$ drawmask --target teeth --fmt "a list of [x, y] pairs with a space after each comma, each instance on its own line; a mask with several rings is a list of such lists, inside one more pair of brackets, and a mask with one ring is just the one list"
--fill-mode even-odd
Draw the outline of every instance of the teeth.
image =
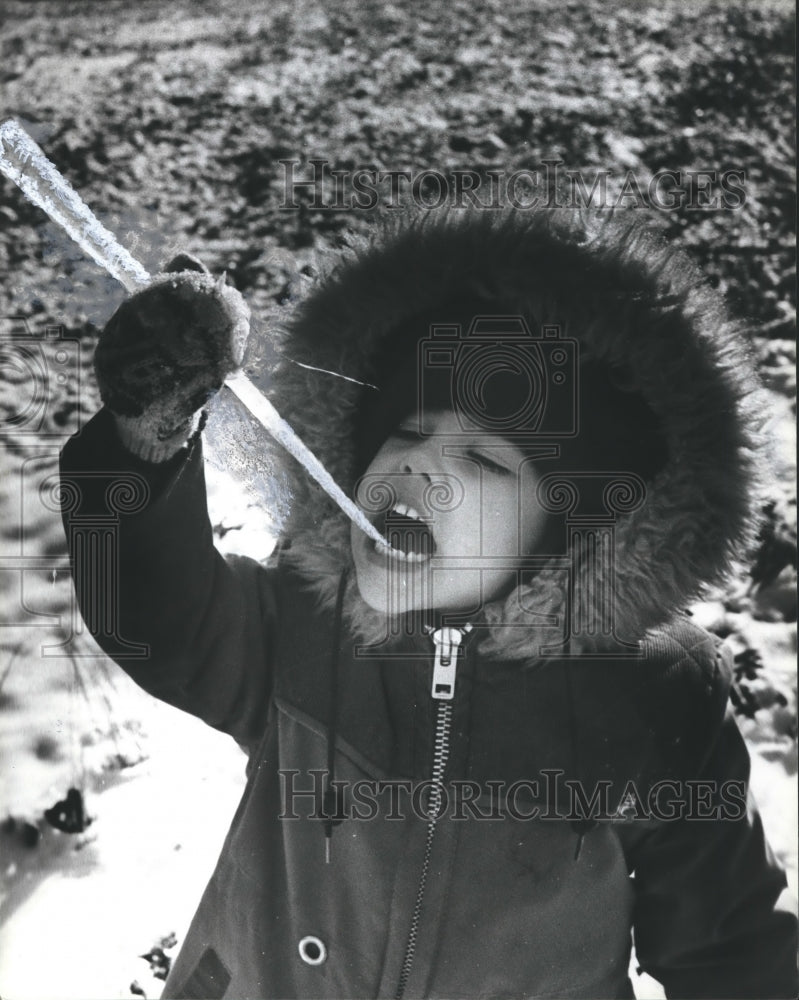
[[388, 545], [388, 543], [379, 543], [375, 542], [374, 547], [376, 551], [383, 554], [387, 554], [392, 558], [402, 561], [412, 563], [419, 563], [429, 560], [429, 553], [416, 552], [408, 553]]
[[[388, 555], [393, 559], [409, 563], [421, 563], [429, 560], [433, 553], [427, 552], [406, 552], [390, 545], [387, 540], [381, 543], [375, 542], [374, 547], [377, 552]], [[426, 523], [421, 514], [414, 508], [404, 503], [399, 503], [391, 508], [388, 517], [395, 514], [418, 521], [422, 524]]]
[[390, 513], [394, 513], [420, 521], [424, 520], [423, 519], [420, 513], [414, 508], [403, 503], [399, 503], [393, 507]]

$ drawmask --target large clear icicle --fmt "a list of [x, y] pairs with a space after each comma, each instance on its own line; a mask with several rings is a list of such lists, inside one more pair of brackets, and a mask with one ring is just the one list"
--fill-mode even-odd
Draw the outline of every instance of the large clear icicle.
[[131, 293], [138, 291], [150, 281], [150, 275], [118, 242], [112, 233], [106, 229], [33, 140], [15, 120], [8, 120], [0, 124], [0, 171], [21, 189], [25, 196], [48, 215], [50, 219], [62, 227], [77, 245]]
[[382, 547], [388, 549], [388, 543], [366, 517], [363, 512], [343, 491], [315, 455], [308, 449], [286, 421], [279, 414], [271, 403], [243, 373], [239, 372], [227, 379], [225, 385], [232, 390], [247, 409], [281, 446], [300, 462], [311, 476], [339, 506], [355, 524]]
[[[0, 124], [0, 171], [21, 189], [27, 198], [44, 211], [56, 223], [97, 263], [132, 293], [140, 290], [152, 280], [148, 271], [123, 248], [112, 233], [106, 229], [39, 147], [16, 121], [8, 120]], [[243, 373], [239, 372], [228, 379], [225, 384], [257, 422], [295, 458], [356, 525], [383, 548], [388, 548], [387, 542], [349, 497], [344, 493], [319, 461], [278, 413], [269, 401]]]

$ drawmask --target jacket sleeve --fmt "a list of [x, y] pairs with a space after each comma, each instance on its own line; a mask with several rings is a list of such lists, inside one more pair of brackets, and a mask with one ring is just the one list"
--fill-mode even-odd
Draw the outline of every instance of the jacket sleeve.
[[247, 558], [224, 559], [215, 548], [207, 510], [202, 455], [199, 439], [168, 462], [156, 465], [136, 459], [119, 444], [111, 415], [103, 409], [65, 446], [61, 456], [61, 505], [78, 605], [89, 632], [101, 646], [139, 685], [157, 697], [200, 718], [248, 747], [259, 739], [265, 725], [274, 669], [272, 653], [278, 619], [275, 571]]
[[796, 916], [774, 907], [787, 881], [765, 839], [759, 815], [747, 793], [750, 765], [748, 753], [733, 716], [727, 711], [698, 780], [684, 783], [681, 800], [687, 807], [682, 819], [657, 822], [655, 830], [642, 838], [632, 853], [636, 898], [634, 924], [636, 952], [641, 968], [662, 984], [669, 998], [796, 998], [798, 990]]

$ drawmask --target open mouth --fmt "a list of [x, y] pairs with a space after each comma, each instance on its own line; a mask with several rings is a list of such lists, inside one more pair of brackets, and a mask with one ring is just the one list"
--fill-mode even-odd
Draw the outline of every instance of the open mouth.
[[[430, 525], [416, 509], [403, 503], [399, 503], [382, 516], [382, 524], [377, 525], [390, 545], [389, 557], [408, 562], [419, 563], [429, 560], [435, 552], [436, 544]], [[383, 548], [379, 548], [375, 542], [375, 549], [383, 553], [387, 551]]]

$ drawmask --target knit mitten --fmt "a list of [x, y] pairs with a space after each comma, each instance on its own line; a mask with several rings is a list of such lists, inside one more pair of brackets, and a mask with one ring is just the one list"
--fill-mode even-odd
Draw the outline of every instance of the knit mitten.
[[239, 293], [220, 279], [214, 279], [200, 262], [186, 254], [179, 254], [147, 288], [124, 302], [111, 318], [102, 333], [95, 354], [95, 369], [102, 400], [115, 417], [118, 434], [124, 446], [137, 457], [153, 462], [163, 462], [173, 456], [199, 428], [202, 409], [232, 371], [241, 365], [249, 329], [249, 310]]

